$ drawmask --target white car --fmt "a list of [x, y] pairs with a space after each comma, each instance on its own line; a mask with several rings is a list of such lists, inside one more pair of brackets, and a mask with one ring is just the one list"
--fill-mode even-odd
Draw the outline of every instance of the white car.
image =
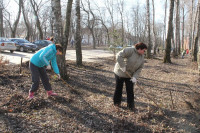
[[15, 43], [6, 38], [0, 38], [0, 51], [6, 50], [10, 50], [11, 53], [13, 53], [17, 48]]

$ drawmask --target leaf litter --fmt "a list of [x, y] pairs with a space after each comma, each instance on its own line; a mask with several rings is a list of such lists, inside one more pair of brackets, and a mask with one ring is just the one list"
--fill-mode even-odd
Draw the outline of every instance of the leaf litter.
[[69, 78], [68, 80], [64, 81], [56, 79], [51, 71], [48, 71], [53, 90], [60, 95], [56, 97], [47, 97], [46, 93], [41, 83], [39, 89], [34, 99], [30, 100], [27, 99], [28, 94], [31, 84], [30, 72], [27, 63], [23, 64], [22, 75], [19, 74], [19, 66], [13, 65], [8, 65], [1, 67], [0, 78], [0, 87], [1, 91], [0, 98], [0, 124], [0, 132], [142, 132], [181, 132], [185, 133], [190, 132], [195, 133], [200, 132], [199, 122], [200, 120], [200, 112], [199, 77], [196, 63], [191, 62], [191, 57], [187, 56], [185, 59], [177, 58], [172, 59], [172, 64], [163, 64], [161, 55], [154, 59], [146, 59], [144, 68], [139, 79], [140, 85], [151, 98], [155, 100], [160, 107], [164, 110], [164, 114], [159, 113], [159, 109], [135, 84], [135, 102], [137, 110], [135, 113], [130, 111], [126, 108], [126, 93], [124, 88], [123, 90], [122, 103], [120, 107], [113, 106], [113, 99], [112, 101], [115, 85], [115, 81], [113, 72], [113, 68], [115, 63], [111, 58], [99, 58], [99, 62], [83, 62], [83, 67], [77, 67], [74, 61], [67, 61], [67, 67]]

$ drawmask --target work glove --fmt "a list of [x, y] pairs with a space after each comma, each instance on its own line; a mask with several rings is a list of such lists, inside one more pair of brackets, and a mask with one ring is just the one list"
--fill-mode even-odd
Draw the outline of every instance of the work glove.
[[135, 77], [133, 77], [129, 80], [133, 82], [131, 83], [136, 83], [137, 81]]
[[121, 67], [123, 68], [119, 68], [124, 72], [126, 72], [126, 67]]
[[57, 74], [58, 79], [62, 78], [61, 77], [60, 74]]

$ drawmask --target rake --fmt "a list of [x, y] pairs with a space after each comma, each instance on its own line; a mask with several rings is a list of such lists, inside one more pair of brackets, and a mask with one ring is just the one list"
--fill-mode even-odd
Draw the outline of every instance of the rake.
[[[144, 93], [149, 100], [153, 101], [153, 102], [162, 112], [164, 115], [164, 112], [161, 106], [157, 104], [157, 102], [148, 95], [145, 91], [143, 87], [142, 87], [137, 83], [139, 83], [138, 80], [136, 84], [140, 90]], [[132, 78], [130, 74], [126, 71], [126, 74], [130, 77], [128, 78]]]

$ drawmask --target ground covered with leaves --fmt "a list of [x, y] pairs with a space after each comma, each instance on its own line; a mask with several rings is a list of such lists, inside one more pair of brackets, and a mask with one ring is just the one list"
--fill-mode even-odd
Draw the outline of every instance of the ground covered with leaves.
[[140, 82], [134, 88], [137, 112], [129, 111], [126, 107], [126, 92], [123, 88], [123, 101], [120, 108], [113, 106], [113, 95], [115, 87], [115, 81], [113, 72], [113, 68], [115, 63], [111, 58], [99, 59], [99, 62], [92, 63], [84, 62], [82, 67], [77, 67], [73, 61], [67, 61], [67, 67], [69, 78], [67, 81], [57, 79], [53, 72], [48, 71], [49, 78], [53, 89], [60, 96], [47, 98], [46, 93], [41, 83], [39, 89], [33, 100], [27, 100], [28, 92], [31, 86], [31, 77], [27, 63], [23, 64], [21, 75], [19, 66], [13, 66], [5, 65], [0, 67], [0, 132], [81, 132], [135, 132], [140, 133], [165, 132], [196, 133], [200, 132], [200, 86], [199, 77], [197, 69], [197, 64], [191, 62], [191, 58], [187, 55], [185, 59], [178, 58], [172, 59], [173, 64], [166, 64], [162, 63], [162, 56], [158, 56], [153, 59], [145, 59], [145, 66], [138, 81]]

